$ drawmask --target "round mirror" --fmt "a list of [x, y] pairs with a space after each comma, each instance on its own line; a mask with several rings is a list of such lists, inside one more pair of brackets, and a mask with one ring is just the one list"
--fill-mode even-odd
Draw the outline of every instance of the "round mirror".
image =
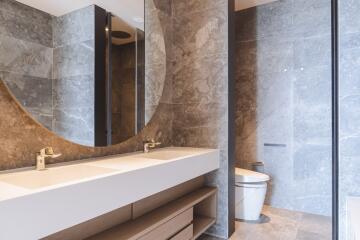
[[5, 21], [0, 21], [1, 34], [0, 39], [0, 79], [5, 82], [12, 94], [29, 114], [38, 122], [61, 137], [78, 144], [89, 146], [106, 146], [123, 142], [139, 133], [149, 122], [155, 113], [164, 89], [166, 65], [165, 43], [160, 20], [153, 1], [146, 1], [146, 6], [143, 0], [125, 0], [118, 2], [104, 0], [94, 1], [92, 6], [71, 0], [54, 2], [23, 0], [7, 0], [3, 3], [10, 13]]

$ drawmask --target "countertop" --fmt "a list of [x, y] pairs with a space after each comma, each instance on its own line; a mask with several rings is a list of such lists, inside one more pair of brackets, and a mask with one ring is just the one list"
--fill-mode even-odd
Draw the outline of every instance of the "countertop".
[[[37, 239], [41, 238], [96, 217], [132, 203], [215, 170], [219, 168], [219, 150], [213, 149], [183, 148], [170, 147], [157, 150], [149, 154], [133, 153], [79, 161], [69, 165], [59, 165], [49, 166], [49, 170], [43, 173], [33, 170], [0, 173], [0, 224], [5, 231], [0, 231], [0, 239]], [[39, 227], [34, 226], [34, 222], [40, 223]], [[79, 168], [79, 176], [76, 174]], [[27, 181], [34, 178], [35, 180]]]

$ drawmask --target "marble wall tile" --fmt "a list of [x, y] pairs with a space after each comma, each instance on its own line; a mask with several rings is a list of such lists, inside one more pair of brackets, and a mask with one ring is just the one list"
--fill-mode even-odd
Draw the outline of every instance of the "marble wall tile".
[[315, 66], [319, 67], [320, 66], [331, 66], [331, 38], [329, 34], [325, 36], [309, 38], [301, 38], [294, 41], [294, 68], [296, 69], [307, 68]]
[[94, 103], [95, 89], [94, 91], [95, 79], [94, 74], [95, 70], [95, 5], [77, 10], [65, 15], [53, 19], [53, 38], [54, 43], [53, 58], [53, 107], [54, 111], [53, 122], [53, 128], [54, 132], [65, 138], [77, 143], [90, 146], [94, 146], [95, 137], [94, 130], [95, 127], [94, 122], [95, 114]]
[[214, 10], [205, 11], [201, 11], [195, 14], [184, 14], [180, 16], [175, 15], [173, 22], [175, 30], [173, 39], [174, 43], [174, 54], [183, 56], [183, 62], [189, 64], [194, 62], [194, 60], [205, 56], [222, 54], [227, 51], [227, 41], [223, 41], [227, 34], [227, 5]]
[[350, 0], [346, 0], [339, 3], [339, 27], [341, 32], [340, 34], [342, 35], [348, 33], [356, 33], [360, 32], [358, 27], [360, 23], [360, 17], [358, 13], [358, 9], [360, 8], [360, 2], [358, 1]]
[[78, 76], [70, 77], [65, 78], [53, 79], [53, 97], [54, 103], [53, 108], [69, 108], [86, 107], [90, 105], [93, 106], [94, 104], [93, 91], [94, 93], [94, 77], [91, 75], [82, 75]]
[[293, 1], [293, 10], [294, 8], [293, 17], [293, 36], [297, 38], [302, 37], [326, 36], [330, 37], [331, 31], [331, 24], [329, 24], [331, 21], [331, 0], [319, 0], [315, 1], [311, 0], [303, 0], [299, 1]]
[[79, 76], [55, 79], [53, 81], [53, 131], [66, 139], [70, 139], [77, 143], [86, 144], [90, 146], [94, 144], [94, 75], [81, 75]]
[[[307, 212], [327, 215], [331, 215], [331, 206], [328, 202], [331, 197], [331, 47], [330, 31], [331, 23], [327, 15], [331, 5], [329, 0], [312, 1], [304, 0], [296, 1], [283, 0], [241, 11], [236, 14], [236, 34], [237, 38], [236, 53], [236, 150], [237, 166], [249, 168], [249, 162], [261, 161], [265, 163], [265, 172], [271, 176], [266, 202], [273, 206]], [[284, 144], [284, 147], [277, 147], [265, 146], [266, 143]], [[313, 25], [312, 21], [320, 16], [327, 16]]]
[[219, 148], [221, 153], [221, 161], [219, 170], [207, 176], [207, 183], [218, 187], [219, 191], [218, 200], [218, 216], [217, 223], [207, 233], [220, 237], [227, 238], [228, 234], [229, 220], [229, 184], [228, 180], [229, 172], [228, 141], [228, 53], [228, 43], [227, 39], [228, 31], [228, 1], [200, 1], [196, 0], [188, 1], [172, 0], [173, 22], [173, 44], [172, 53], [174, 57], [172, 61], [173, 85], [174, 120], [173, 125], [173, 144], [177, 146]]
[[80, 9], [59, 17], [54, 18], [52, 26], [53, 28], [53, 45], [55, 48], [60, 46], [67, 45], [77, 44], [80, 42], [84, 42], [90, 40], [94, 40], [95, 16], [95, 7], [96, 6], [93, 5]]
[[17, 99], [25, 108], [38, 109], [38, 112], [48, 115], [52, 115], [52, 93], [51, 95], [52, 87], [52, 83], [50, 79], [44, 78], [33, 77], [9, 72], [0, 72], [0, 77], [7, 85], [10, 89], [13, 95], [17, 97]]
[[52, 49], [48, 47], [41, 45], [16, 39], [11, 37], [0, 35], [0, 70], [5, 71], [37, 77], [44, 78], [51, 78], [52, 64]]
[[[215, 57], [212, 55], [194, 59], [193, 63], [187, 63], [185, 64], [177, 62], [174, 70], [173, 87], [173, 103], [187, 103], [210, 102], [221, 102], [226, 100], [227, 96], [223, 94], [227, 86], [218, 80], [227, 78], [227, 73], [223, 69], [226, 64], [226, 56], [222, 54]], [[191, 81], [188, 79], [194, 79]]]
[[227, 8], [227, 4], [225, 1], [209, 0], [196, 0], [186, 1], [178, 0], [174, 0], [172, 1], [173, 13], [175, 17], [187, 15], [191, 15], [195, 13], [204, 12], [208, 12], [215, 9], [218, 10], [223, 10]]
[[51, 28], [53, 16], [49, 14], [28, 6], [13, 0], [0, 0], [0, 30], [1, 34], [20, 40], [33, 43], [42, 45], [48, 47], [52, 47], [52, 28]]
[[0, 5], [0, 70], [1, 74], [0, 79], [6, 82], [7, 86], [11, 89], [12, 93], [20, 102], [25, 109], [38, 121], [44, 124], [47, 128], [51, 129], [52, 107], [51, 91], [52, 83], [51, 79], [52, 75], [52, 60], [53, 56], [52, 47], [52, 30], [51, 26], [52, 20], [52, 16], [46, 13], [27, 6], [15, 1], [9, 0], [1, 0]]
[[346, 203], [348, 196], [356, 197], [360, 196], [360, 188], [357, 182], [360, 170], [359, 146], [360, 142], [360, 130], [359, 126], [360, 98], [359, 86], [360, 46], [359, 42], [360, 30], [358, 27], [360, 22], [360, 17], [358, 13], [360, 6], [360, 2], [356, 1], [346, 0], [339, 2], [339, 6], [340, 56], [339, 60], [340, 64], [340, 68], [339, 72], [340, 78], [339, 100], [340, 104], [340, 125], [339, 130], [340, 138], [339, 195], [340, 204], [339, 208], [340, 216], [340, 239], [350, 239], [346, 232], [346, 222], [347, 216]]
[[94, 145], [94, 113], [93, 107], [78, 107], [76, 108], [54, 108], [53, 113], [53, 120], [52, 131], [60, 136], [82, 145], [90, 146]]
[[54, 61], [53, 78], [55, 79], [65, 77], [84, 75], [90, 74], [94, 73], [94, 53], [95, 55], [94, 46], [94, 40], [88, 40], [90, 41], [81, 42], [56, 48], [54, 48]]

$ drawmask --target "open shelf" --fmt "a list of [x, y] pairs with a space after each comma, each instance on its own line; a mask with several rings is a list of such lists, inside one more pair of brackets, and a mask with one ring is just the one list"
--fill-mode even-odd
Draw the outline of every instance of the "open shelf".
[[193, 239], [195, 239], [199, 237], [202, 234], [210, 227], [215, 223], [216, 219], [214, 218], [209, 217], [205, 217], [195, 216], [195, 217], [193, 221], [194, 232], [193, 233]]
[[217, 189], [213, 187], [204, 187], [189, 194], [154, 210], [140, 217], [117, 226], [89, 238], [92, 240], [104, 240], [108, 239], [127, 240], [137, 239], [151, 232], [188, 210], [194, 207], [194, 218], [193, 222], [194, 226], [194, 235], [200, 236], [200, 234], [206, 231], [215, 221], [216, 215], [215, 216], [216, 208], [216, 195]]

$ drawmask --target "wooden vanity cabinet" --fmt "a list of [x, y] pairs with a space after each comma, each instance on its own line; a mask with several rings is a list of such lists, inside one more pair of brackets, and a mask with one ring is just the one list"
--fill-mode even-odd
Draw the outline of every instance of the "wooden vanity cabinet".
[[144, 215], [112, 228], [89, 238], [89, 240], [169, 240], [191, 240], [197, 238], [216, 222], [216, 200], [217, 189], [212, 187], [203, 187], [178, 199], [170, 202]]

